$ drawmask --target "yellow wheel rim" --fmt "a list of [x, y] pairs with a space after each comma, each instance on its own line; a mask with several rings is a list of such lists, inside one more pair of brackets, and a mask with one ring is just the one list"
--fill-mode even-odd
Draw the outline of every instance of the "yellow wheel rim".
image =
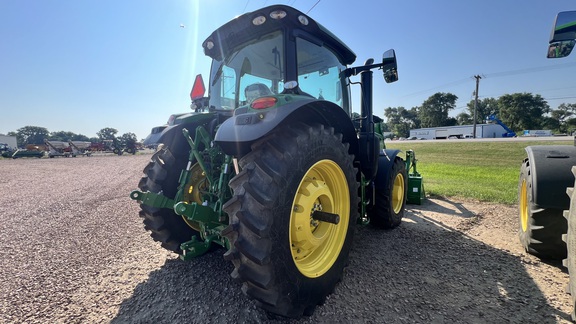
[[401, 213], [400, 212], [404, 203], [405, 187], [405, 181], [404, 176], [400, 173], [398, 173], [395, 178], [394, 181], [391, 196], [392, 194], [392, 206], [395, 214]]
[[[350, 202], [348, 183], [342, 169], [334, 162], [330, 160], [321, 160], [312, 166], [307, 172], [300, 183], [293, 202], [290, 223], [289, 236], [293, 261], [300, 272], [305, 276], [311, 278], [319, 277], [328, 271], [336, 261], [344, 244], [349, 224]], [[312, 219], [312, 213], [318, 210], [339, 215], [340, 219], [338, 225]]]
[[528, 195], [526, 179], [523, 179], [520, 188], [520, 200], [519, 204], [520, 210], [520, 219], [521, 223], [522, 231], [525, 232], [528, 230]]
[[[191, 169], [190, 174], [190, 178], [186, 185], [183, 196], [183, 202], [190, 204], [194, 202], [198, 204], [203, 204], [201, 192], [208, 187], [206, 176], [197, 162]], [[188, 220], [186, 217], [182, 216], [187, 225], [199, 232], [200, 228], [199, 223]]]

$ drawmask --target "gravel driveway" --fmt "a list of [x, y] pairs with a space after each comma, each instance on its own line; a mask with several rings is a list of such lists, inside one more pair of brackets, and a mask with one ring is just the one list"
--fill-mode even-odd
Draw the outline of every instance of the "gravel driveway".
[[[139, 205], [128, 198], [129, 192], [135, 188], [150, 154], [139, 154], [134, 156], [100, 156], [71, 158], [0, 160], [0, 323], [280, 323], [289, 321], [268, 315], [241, 293], [240, 286], [228, 276], [234, 267], [222, 258], [223, 249], [188, 262], [181, 261], [174, 255], [165, 251], [148, 236], [138, 216]], [[544, 263], [522, 251], [516, 236], [516, 211], [514, 207], [465, 201], [430, 199], [420, 206], [411, 204], [402, 226], [389, 232], [370, 227], [358, 227], [355, 243], [344, 279], [313, 316], [290, 322], [297, 323], [569, 323], [570, 301], [565, 289], [568, 278], [561, 265]]]

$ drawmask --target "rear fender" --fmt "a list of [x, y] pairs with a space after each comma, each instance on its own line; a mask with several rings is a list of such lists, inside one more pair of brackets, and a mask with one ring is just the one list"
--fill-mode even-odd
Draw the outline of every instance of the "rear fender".
[[356, 155], [358, 151], [358, 141], [354, 127], [348, 114], [339, 106], [329, 101], [309, 99], [292, 102], [271, 110], [249, 111], [237, 109], [235, 115], [224, 122], [219, 128], [215, 137], [215, 141], [226, 154], [234, 156], [243, 156], [251, 150], [251, 145], [277, 128], [286, 124], [301, 122], [311, 123], [319, 123], [336, 128], [336, 132], [343, 133], [344, 141], [350, 144], [349, 151]]
[[373, 182], [376, 189], [384, 189], [389, 187], [390, 180], [389, 174], [391, 173], [394, 163], [396, 156], [402, 151], [391, 149], [385, 149], [380, 152], [378, 160], [378, 171], [375, 178]]
[[568, 145], [545, 145], [541, 146], [528, 146], [525, 149], [528, 154], [528, 159], [532, 181], [532, 192], [533, 202], [541, 208], [569, 209], [570, 200], [566, 192], [566, 188], [574, 186], [574, 176], [571, 171], [572, 166], [576, 165], [576, 147]]
[[195, 130], [197, 126], [210, 124], [211, 121], [216, 119], [215, 114], [195, 114], [184, 119], [177, 124], [166, 127], [162, 132], [156, 143], [161, 143], [171, 148], [172, 154], [179, 157], [187, 156], [190, 151], [190, 146], [182, 133], [182, 129], [185, 128], [190, 132], [190, 135], [193, 139], [195, 135]]

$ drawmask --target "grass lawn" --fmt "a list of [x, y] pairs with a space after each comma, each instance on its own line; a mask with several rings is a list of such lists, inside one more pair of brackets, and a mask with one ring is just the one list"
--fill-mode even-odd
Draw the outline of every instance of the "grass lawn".
[[536, 145], [573, 145], [573, 141], [541, 141], [475, 142], [452, 140], [446, 140], [446, 142], [426, 141], [417, 142], [407, 141], [386, 141], [386, 148], [391, 149], [399, 149], [404, 150], [413, 149], [416, 154], [418, 171], [423, 177], [425, 190], [427, 195], [460, 197], [476, 199], [482, 201], [510, 204], [516, 203], [519, 172], [522, 161], [526, 156], [525, 147]]

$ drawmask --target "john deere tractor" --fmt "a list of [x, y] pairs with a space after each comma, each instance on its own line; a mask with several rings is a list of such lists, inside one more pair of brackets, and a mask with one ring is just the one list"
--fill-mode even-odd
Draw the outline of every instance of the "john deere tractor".
[[[145, 169], [137, 191], [131, 192], [131, 198], [140, 202], [140, 215], [151, 236], [165, 248], [181, 255], [184, 260], [199, 256], [219, 246], [225, 248], [224, 258], [235, 264], [231, 276], [241, 283], [243, 292], [254, 299], [267, 311], [289, 317], [311, 314], [342, 278], [352, 244], [356, 224], [370, 224], [382, 228], [393, 228], [401, 224], [406, 202], [409, 165], [399, 156], [400, 151], [384, 149], [380, 122], [375, 122], [372, 104], [372, 70], [381, 69], [387, 83], [398, 80], [396, 58], [393, 50], [385, 51], [381, 63], [369, 58], [362, 66], [346, 67], [357, 59], [355, 53], [328, 30], [305, 14], [288, 6], [274, 5], [239, 16], [213, 32], [202, 44], [205, 54], [213, 59], [208, 86], [208, 97], [204, 97], [204, 82], [197, 78], [192, 91], [195, 112], [179, 116], [160, 135], [158, 149]], [[362, 90], [360, 119], [352, 119], [350, 84], [351, 76], [359, 76]], [[407, 152], [407, 158], [414, 162], [413, 152]], [[422, 190], [419, 184], [412, 192]]]

